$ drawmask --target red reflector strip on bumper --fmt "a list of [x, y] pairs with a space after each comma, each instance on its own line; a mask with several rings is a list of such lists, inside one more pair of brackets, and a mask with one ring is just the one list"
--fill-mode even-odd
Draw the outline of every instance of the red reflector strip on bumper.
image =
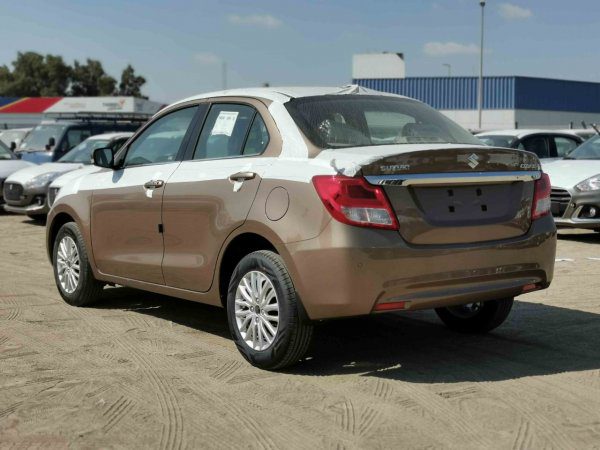
[[524, 293], [533, 291], [539, 289], [538, 285], [536, 284], [530, 284], [523, 286], [522, 291]]
[[374, 309], [376, 311], [402, 310], [407, 308], [409, 304], [409, 302], [401, 301], [403, 302], [397, 302], [381, 303], [376, 305]]

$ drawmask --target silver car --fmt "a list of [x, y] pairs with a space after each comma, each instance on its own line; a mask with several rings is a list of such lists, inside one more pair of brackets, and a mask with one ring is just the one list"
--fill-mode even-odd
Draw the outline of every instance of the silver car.
[[552, 213], [558, 227], [566, 227], [592, 229], [600, 232], [600, 136], [595, 136], [584, 143], [573, 151], [566, 158], [546, 162], [542, 160], [543, 169], [550, 177], [552, 187], [551, 196], [551, 203]]

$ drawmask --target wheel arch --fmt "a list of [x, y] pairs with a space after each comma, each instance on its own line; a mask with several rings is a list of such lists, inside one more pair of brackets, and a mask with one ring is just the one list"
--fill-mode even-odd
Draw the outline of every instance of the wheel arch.
[[227, 299], [227, 294], [230, 278], [236, 266], [243, 257], [255, 251], [262, 250], [269, 250], [279, 254], [275, 245], [268, 239], [257, 233], [248, 231], [239, 234], [229, 241], [226, 246], [219, 264], [218, 283], [218, 293], [222, 306], [226, 309]]
[[67, 212], [59, 212], [53, 217], [51, 222], [47, 224], [47, 251], [49, 259], [52, 263], [52, 256], [54, 245], [58, 232], [63, 225], [70, 222], [76, 222], [73, 216]]

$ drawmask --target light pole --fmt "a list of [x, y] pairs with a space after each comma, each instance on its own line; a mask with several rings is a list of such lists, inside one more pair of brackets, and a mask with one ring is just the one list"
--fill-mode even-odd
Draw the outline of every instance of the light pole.
[[451, 75], [451, 64], [445, 63], [443, 64], [442, 65], [448, 69], [448, 77], [452, 76]]
[[221, 66], [222, 74], [221, 72], [222, 78], [222, 89], [225, 90], [227, 89], [227, 65], [226, 61], [221, 61]]
[[480, 0], [481, 12], [481, 19], [480, 42], [480, 66], [479, 70], [478, 91], [478, 129], [481, 130], [482, 128], [482, 118], [483, 96], [483, 64], [484, 42], [484, 10], [486, 2], [485, 0]]

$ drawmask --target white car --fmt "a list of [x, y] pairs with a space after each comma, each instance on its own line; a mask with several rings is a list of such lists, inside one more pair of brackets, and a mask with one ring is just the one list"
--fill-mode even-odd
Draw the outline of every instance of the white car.
[[116, 150], [132, 136], [132, 132], [112, 132], [93, 136], [78, 145], [70, 151], [57, 162], [31, 166], [13, 173], [5, 180], [4, 187], [5, 209], [10, 212], [25, 214], [33, 218], [44, 217], [49, 209], [47, 199], [48, 190], [50, 183], [61, 175], [90, 165], [93, 151], [98, 148], [109, 147]]
[[566, 156], [579, 145], [586, 140], [574, 131], [578, 130], [554, 130], [532, 129], [513, 129], [511, 130], [500, 130], [480, 133], [476, 135], [483, 143], [490, 146], [511, 148], [529, 151], [536, 154], [540, 159], [559, 158]]
[[596, 135], [584, 143], [572, 152], [564, 159], [542, 162], [544, 172], [549, 175], [552, 187], [551, 194], [551, 206], [556, 225], [560, 227], [582, 228], [600, 231], [600, 136]]

